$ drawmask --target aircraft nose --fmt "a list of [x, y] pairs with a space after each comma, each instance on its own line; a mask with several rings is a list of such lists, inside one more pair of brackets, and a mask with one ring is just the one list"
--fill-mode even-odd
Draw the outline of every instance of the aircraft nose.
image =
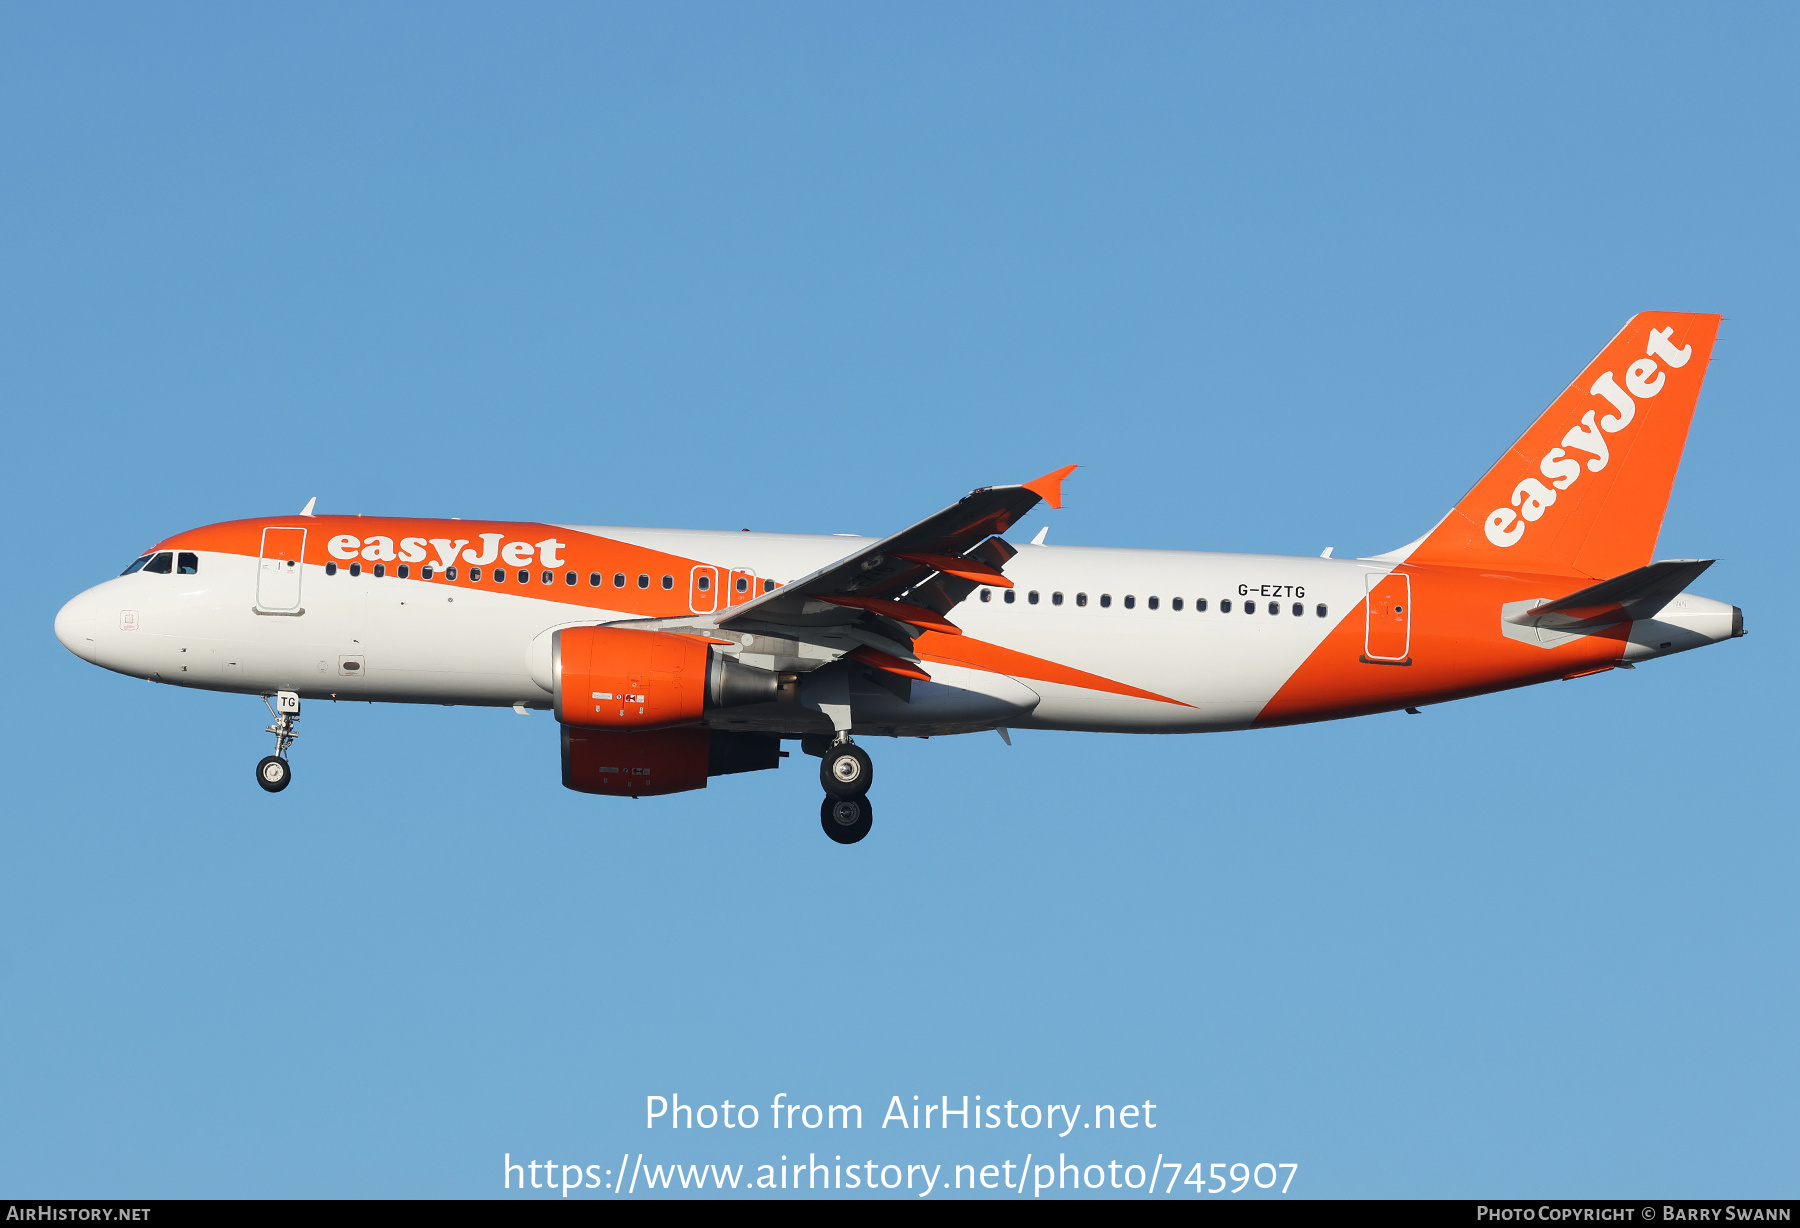
[[55, 634], [64, 647], [84, 660], [94, 662], [96, 658], [96, 636], [99, 622], [91, 589], [70, 600], [57, 613], [54, 625]]

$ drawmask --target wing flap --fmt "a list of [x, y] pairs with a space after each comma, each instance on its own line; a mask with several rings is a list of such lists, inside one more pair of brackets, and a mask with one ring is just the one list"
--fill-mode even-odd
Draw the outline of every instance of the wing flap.
[[909, 638], [924, 626], [954, 635], [954, 628], [942, 617], [982, 584], [1005, 585], [999, 570], [1017, 551], [998, 537], [1043, 500], [1060, 507], [1062, 480], [1077, 466], [1069, 466], [1026, 484], [978, 489], [936, 514], [810, 574], [731, 609], [718, 620], [725, 627], [752, 622], [805, 626], [844, 622], [850, 606], [904, 629]]

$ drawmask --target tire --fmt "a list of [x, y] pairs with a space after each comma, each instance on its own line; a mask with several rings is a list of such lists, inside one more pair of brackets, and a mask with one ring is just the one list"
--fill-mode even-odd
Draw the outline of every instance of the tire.
[[822, 757], [820, 773], [822, 786], [828, 795], [839, 798], [853, 798], [865, 795], [872, 785], [873, 769], [871, 760], [867, 753], [854, 744], [846, 743], [832, 748]]
[[287, 761], [279, 756], [271, 755], [262, 759], [256, 766], [256, 781], [266, 792], [277, 793], [285, 789], [291, 780], [291, 768]]
[[872, 825], [872, 807], [866, 796], [836, 797], [827, 795], [821, 807], [821, 826], [827, 836], [836, 843], [847, 845], [859, 842], [869, 833]]

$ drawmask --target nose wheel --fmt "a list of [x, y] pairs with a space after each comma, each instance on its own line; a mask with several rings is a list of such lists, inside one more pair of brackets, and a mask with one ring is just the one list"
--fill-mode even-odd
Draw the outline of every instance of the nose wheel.
[[256, 770], [257, 783], [266, 791], [272, 793], [279, 792], [287, 787], [291, 780], [291, 767], [285, 759], [275, 755], [265, 756], [257, 765]]
[[292, 771], [286, 756], [289, 747], [298, 736], [295, 728], [300, 712], [300, 700], [296, 692], [281, 691], [274, 694], [274, 703], [270, 704], [270, 697], [265, 695], [263, 699], [275, 720], [265, 731], [276, 736], [276, 752], [260, 760], [256, 767], [256, 777], [258, 785], [267, 792], [276, 793], [286, 788], [291, 781]]

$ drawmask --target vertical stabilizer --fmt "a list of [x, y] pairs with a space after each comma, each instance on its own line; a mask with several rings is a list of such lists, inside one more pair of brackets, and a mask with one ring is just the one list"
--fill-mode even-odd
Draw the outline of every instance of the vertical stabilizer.
[[1649, 563], [1719, 325], [1719, 315], [1648, 312], [1637, 315], [1409, 555], [1408, 563], [1461, 565], [1609, 578]]

